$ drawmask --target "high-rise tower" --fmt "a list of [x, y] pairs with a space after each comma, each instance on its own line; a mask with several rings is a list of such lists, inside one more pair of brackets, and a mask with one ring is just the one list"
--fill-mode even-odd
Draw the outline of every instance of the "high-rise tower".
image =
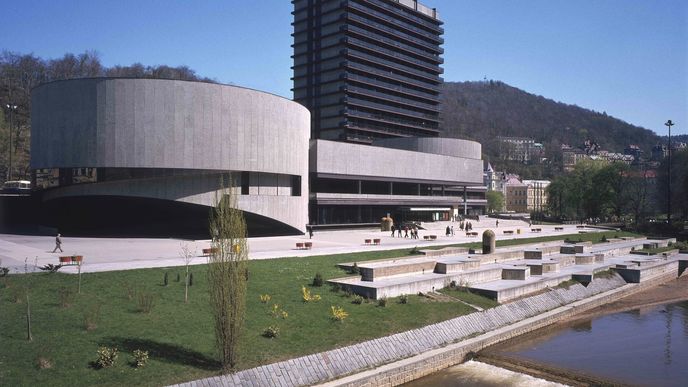
[[293, 0], [294, 8], [294, 89], [294, 100], [306, 106], [312, 113], [311, 138], [370, 143], [375, 139], [398, 137], [431, 137], [439, 135], [439, 97], [442, 78], [442, 24], [435, 9], [428, 8], [414, 0]]

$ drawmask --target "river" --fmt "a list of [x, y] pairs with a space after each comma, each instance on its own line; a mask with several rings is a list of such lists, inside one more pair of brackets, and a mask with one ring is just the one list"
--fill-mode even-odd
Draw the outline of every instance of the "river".
[[[499, 354], [508, 358], [521, 359], [554, 368], [567, 370], [625, 384], [645, 386], [686, 386], [688, 379], [688, 301], [679, 302], [636, 309], [629, 311], [601, 316], [591, 319], [545, 329], [498, 348]], [[526, 386], [549, 385], [546, 381], [474, 361], [470, 361], [413, 382], [407, 386]]]

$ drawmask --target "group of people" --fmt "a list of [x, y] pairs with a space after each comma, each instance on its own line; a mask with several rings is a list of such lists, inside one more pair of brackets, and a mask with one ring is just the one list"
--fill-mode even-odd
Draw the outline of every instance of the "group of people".
[[[391, 236], [395, 238], [395, 232], [397, 232], [398, 236], [398, 237], [402, 238], [402, 230], [404, 234], [403, 236], [404, 238], [408, 238], [410, 236], [411, 239], [418, 239], [418, 229], [415, 225], [411, 227], [408, 227], [408, 225], [400, 226], [402, 225], [392, 225], [391, 228]], [[410, 231], [410, 235], [409, 236], [409, 231]]]
[[462, 231], [471, 231], [473, 228], [472, 223], [468, 221], [465, 222], [461, 221], [459, 227]]

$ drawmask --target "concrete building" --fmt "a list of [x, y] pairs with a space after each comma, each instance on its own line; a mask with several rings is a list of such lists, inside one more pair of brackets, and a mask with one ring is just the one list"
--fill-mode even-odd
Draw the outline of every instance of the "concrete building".
[[32, 91], [32, 168], [48, 178], [44, 185], [43, 200], [56, 225], [64, 229], [115, 228], [127, 232], [137, 226], [185, 229], [207, 233], [208, 210], [214, 203], [221, 177], [232, 178], [240, 209], [244, 210], [251, 235], [302, 233], [308, 220], [308, 152], [311, 114], [303, 106], [287, 99], [266, 93], [239, 87], [199, 82], [145, 79], [95, 78], [51, 82], [37, 87]]
[[312, 113], [312, 138], [355, 142], [369, 144], [376, 138], [419, 136], [439, 136], [439, 97], [442, 79], [442, 23], [437, 12], [413, 0], [293, 0], [294, 10], [294, 89], [294, 100], [306, 106]]
[[457, 214], [482, 214], [486, 206], [480, 173], [474, 173], [482, 168], [480, 143], [456, 139], [426, 138], [383, 139], [370, 146], [323, 140], [311, 140], [311, 197], [310, 222], [317, 225], [379, 223], [382, 217], [390, 213], [396, 222], [446, 220]]

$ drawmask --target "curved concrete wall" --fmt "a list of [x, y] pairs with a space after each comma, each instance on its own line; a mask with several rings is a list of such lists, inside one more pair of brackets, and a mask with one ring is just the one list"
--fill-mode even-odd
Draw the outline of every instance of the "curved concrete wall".
[[[279, 96], [234, 86], [187, 81], [119, 78], [96, 78], [52, 82], [35, 88], [32, 92], [32, 168], [71, 168], [88, 167], [194, 169], [209, 171], [246, 171], [301, 176], [301, 196], [245, 195], [238, 200], [243, 210], [279, 220], [303, 232], [307, 222], [308, 190], [308, 142], [310, 131], [310, 113], [301, 105]], [[151, 179], [127, 182], [107, 182], [58, 188], [45, 197], [105, 194], [111, 189], [113, 194], [158, 198], [210, 205], [218, 184], [201, 175], [194, 178]]]
[[481, 159], [481, 144], [474, 141], [452, 138], [424, 137], [415, 137], [410, 138], [402, 138], [382, 139], [374, 141], [372, 145], [377, 146], [407, 150], [449, 156], [474, 159]]
[[[320, 140], [312, 140], [311, 145], [311, 171], [316, 171], [319, 176], [344, 177], [366, 179], [376, 179], [388, 181], [425, 181], [429, 183], [481, 185], [482, 181], [482, 162], [481, 158], [450, 156], [441, 154], [407, 150]], [[437, 150], [440, 144], [433, 141], [424, 144]]]

